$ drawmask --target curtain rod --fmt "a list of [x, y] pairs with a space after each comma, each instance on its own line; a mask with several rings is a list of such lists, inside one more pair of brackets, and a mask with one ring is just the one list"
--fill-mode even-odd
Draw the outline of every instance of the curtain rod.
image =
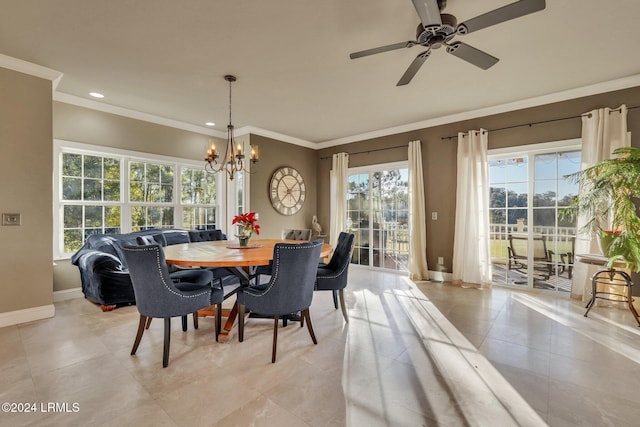
[[[513, 125], [500, 128], [485, 130], [485, 132], [493, 132], [511, 129], [519, 127], [524, 127], [526, 126], [531, 127], [534, 125], [543, 124], [573, 119], [584, 117], [590, 117], [593, 115], [590, 113], [585, 113], [580, 115], [561, 118], [528, 123], [524, 124]], [[448, 140], [453, 139], [459, 137], [457, 135], [441, 137], [441, 140]], [[620, 107], [615, 109], [612, 109], [608, 112], [610, 113], [622, 110]], [[627, 110], [631, 110], [633, 109], [640, 108], [640, 104], [639, 106], [628, 107]]]
[[[387, 150], [399, 148], [408, 147], [408, 144], [404, 144], [406, 145], [401, 145], [376, 149], [369, 150], [350, 153], [348, 153], [349, 155], [364, 154], [368, 154], [372, 152], [382, 151]], [[320, 160], [331, 159], [332, 159], [332, 156], [323, 156], [325, 157], [320, 157]]]

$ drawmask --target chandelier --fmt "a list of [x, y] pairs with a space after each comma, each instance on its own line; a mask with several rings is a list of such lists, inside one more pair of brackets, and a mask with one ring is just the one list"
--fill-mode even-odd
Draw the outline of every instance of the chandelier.
[[[223, 158], [218, 162], [219, 156], [216, 148], [215, 143], [211, 143], [206, 153], [205, 164], [205, 170], [210, 173], [226, 172], [230, 180], [234, 180], [234, 175], [238, 172], [250, 172], [245, 167], [245, 156], [242, 144], [236, 144], [234, 136], [234, 127], [232, 123], [231, 108], [231, 84], [238, 79], [232, 75], [225, 75], [224, 79], [229, 82], [229, 123], [227, 127], [227, 140]], [[250, 146], [251, 150], [250, 157], [251, 164], [258, 162], [258, 146]]]

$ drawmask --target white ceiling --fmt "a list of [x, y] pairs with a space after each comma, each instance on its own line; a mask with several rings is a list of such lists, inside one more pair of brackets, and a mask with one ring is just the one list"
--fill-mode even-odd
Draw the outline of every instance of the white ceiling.
[[[199, 126], [212, 119], [219, 131], [225, 132], [228, 119], [228, 84], [222, 76], [233, 73], [239, 78], [233, 87], [233, 122], [236, 127], [251, 126], [317, 143], [344, 140], [356, 135], [538, 97], [640, 74], [639, 0], [547, 0], [546, 10], [455, 38], [500, 58], [499, 62], [486, 72], [446, 53], [444, 49], [435, 50], [410, 84], [399, 88], [395, 84], [421, 48], [403, 49], [350, 61], [351, 52], [414, 39], [419, 19], [410, 0], [134, 0], [0, 0], [0, 53], [65, 73], [57, 92], [88, 99], [90, 90], [105, 93], [104, 103]], [[460, 22], [509, 3], [514, 0], [449, 0], [445, 12], [455, 15]]]

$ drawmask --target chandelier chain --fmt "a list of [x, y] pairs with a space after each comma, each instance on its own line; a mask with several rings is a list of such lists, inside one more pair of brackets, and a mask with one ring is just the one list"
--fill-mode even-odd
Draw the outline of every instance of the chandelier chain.
[[[214, 143], [212, 143], [206, 153], [205, 164], [205, 170], [210, 173], [226, 172], [230, 180], [233, 180], [236, 172], [241, 172], [251, 173], [245, 166], [243, 159], [245, 158], [243, 151], [242, 144], [235, 148], [234, 127], [232, 123], [232, 83], [237, 80], [235, 76], [231, 75], [224, 75], [225, 80], [229, 82], [229, 123], [227, 127], [227, 138], [226, 145], [222, 162], [218, 163], [217, 159], [220, 157]], [[250, 147], [250, 162], [255, 164], [258, 160], [258, 147], [254, 145]]]

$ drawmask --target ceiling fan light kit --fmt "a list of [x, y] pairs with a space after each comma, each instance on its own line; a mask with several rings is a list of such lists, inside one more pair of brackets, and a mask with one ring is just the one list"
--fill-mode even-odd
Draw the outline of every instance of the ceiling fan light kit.
[[546, 5], [545, 0], [520, 0], [458, 24], [456, 17], [450, 14], [441, 13], [446, 6], [446, 0], [411, 0], [421, 21], [416, 29], [416, 39], [351, 53], [349, 58], [354, 59], [403, 48], [410, 48], [417, 45], [424, 46], [428, 50], [418, 54], [398, 82], [396, 86], [403, 86], [410, 82], [431, 53], [432, 49], [438, 49], [443, 46], [447, 47], [446, 52], [478, 67], [485, 70], [496, 64], [499, 59], [479, 49], [459, 41], [451, 42], [456, 35], [463, 35], [545, 9]]

